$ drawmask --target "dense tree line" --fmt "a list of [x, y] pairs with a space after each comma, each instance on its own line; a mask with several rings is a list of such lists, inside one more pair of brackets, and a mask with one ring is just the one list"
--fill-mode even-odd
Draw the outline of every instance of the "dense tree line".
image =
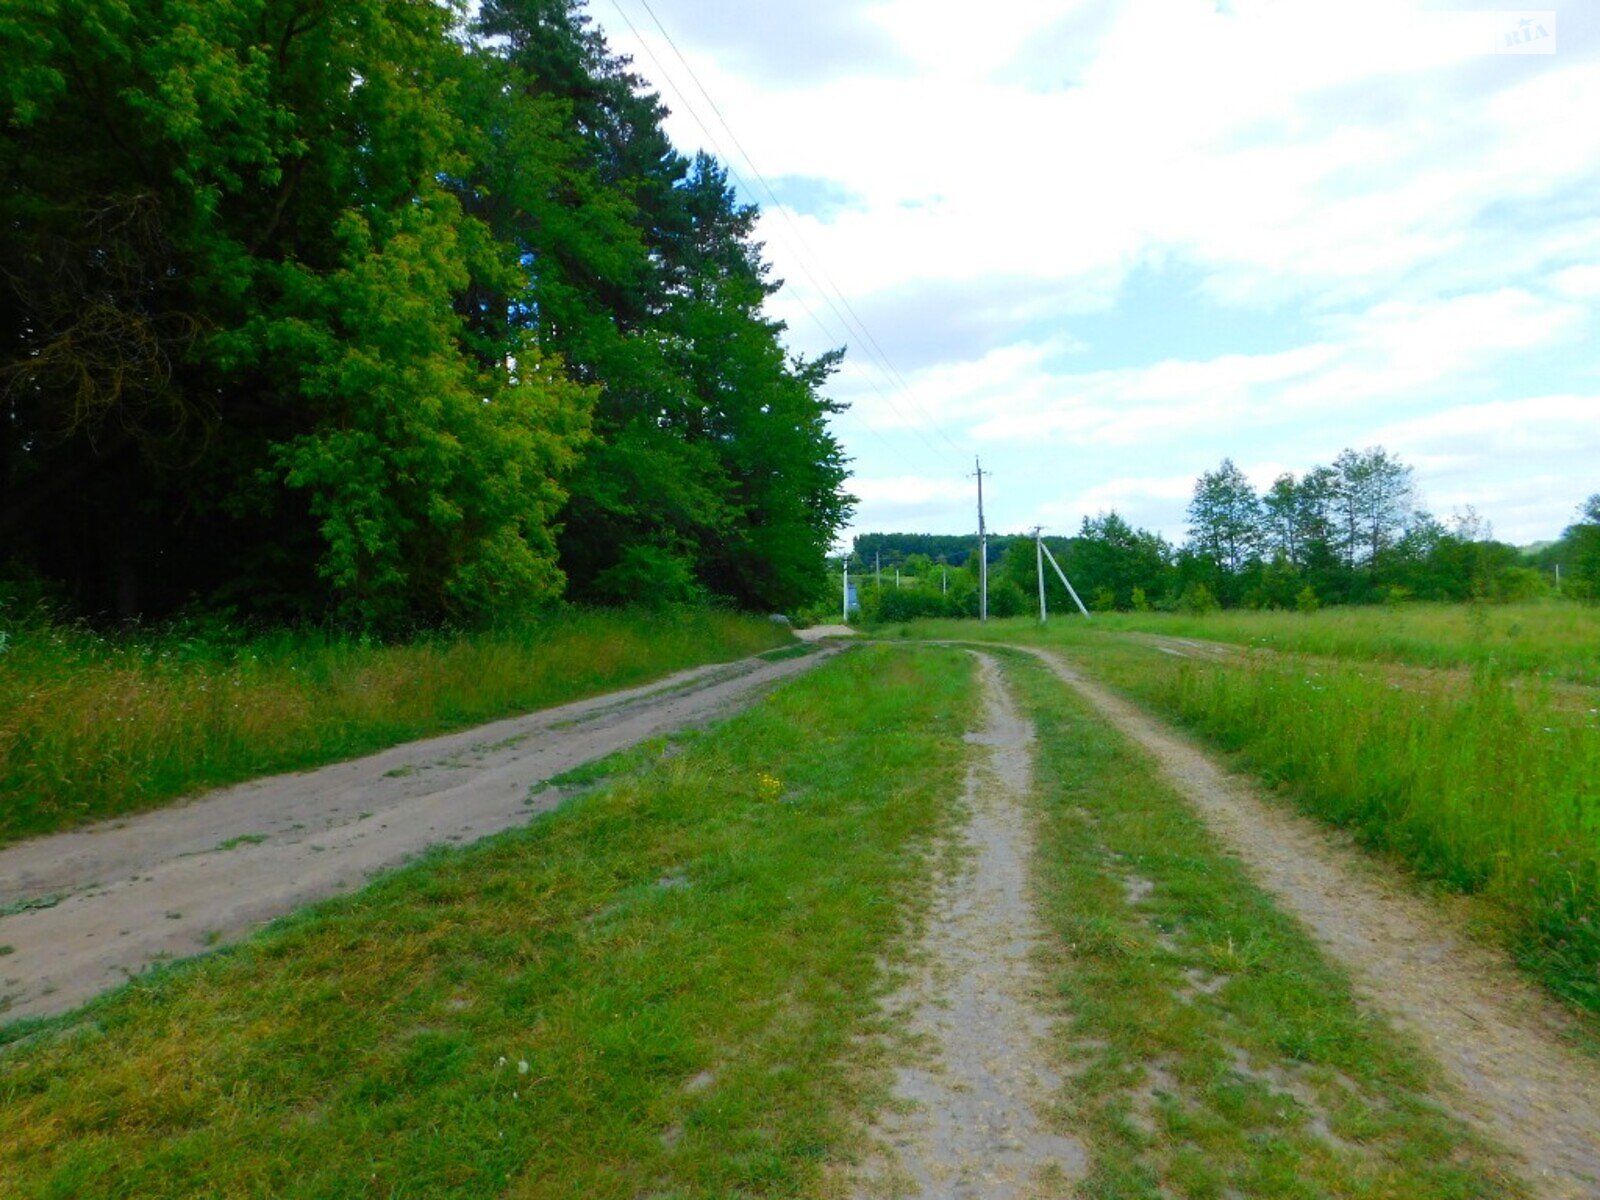
[[86, 613], [161, 614], [198, 601], [279, 619], [337, 618], [376, 628], [476, 618], [570, 594], [590, 600], [691, 599], [714, 591], [748, 606], [788, 606], [811, 592], [848, 501], [822, 389], [839, 356], [792, 361], [761, 305], [776, 287], [751, 236], [756, 210], [739, 203], [717, 161], [680, 156], [662, 132], [662, 105], [588, 21], [579, 0], [485, 0], [472, 19], [459, 0], [13, 0], [0, 13], [0, 107], [0, 560], [11, 574], [58, 582]]
[[[1220, 606], [1311, 609], [1324, 605], [1388, 602], [1410, 598], [1441, 601], [1530, 599], [1554, 590], [1556, 564], [1562, 565], [1562, 593], [1575, 598], [1600, 599], [1600, 494], [1589, 497], [1561, 539], [1530, 553], [1492, 538], [1490, 528], [1470, 509], [1443, 523], [1420, 507], [1410, 467], [1382, 448], [1343, 451], [1331, 464], [1279, 477], [1261, 494], [1230, 459], [1197, 479], [1188, 509], [1188, 539], [1177, 546], [1155, 533], [1134, 528], [1115, 510], [1084, 519], [1076, 537], [1045, 539], [1085, 602], [1100, 610], [1154, 608], [1200, 610]], [[956, 539], [964, 552], [957, 557], [939, 536], [874, 533], [856, 539], [853, 570], [871, 570], [874, 555], [919, 577], [916, 587], [864, 596], [871, 613], [895, 620], [924, 615], [977, 615], [975, 538]], [[990, 612], [1001, 617], [1032, 611], [1038, 586], [1032, 537], [991, 538]], [[1047, 575], [1047, 598], [1055, 611], [1066, 611], [1072, 603], [1053, 573]], [[947, 577], [933, 568], [926, 551], [935, 549], [962, 569]]]

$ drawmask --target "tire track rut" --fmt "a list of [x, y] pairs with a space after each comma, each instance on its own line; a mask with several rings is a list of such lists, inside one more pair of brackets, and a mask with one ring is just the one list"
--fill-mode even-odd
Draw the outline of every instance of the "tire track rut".
[[728, 715], [778, 682], [809, 670], [838, 651], [825, 646], [805, 657], [772, 662], [754, 659], [693, 669], [637, 688], [396, 747], [357, 760], [231, 787], [176, 806], [0, 849], [0, 944], [11, 947], [0, 959], [0, 1021], [65, 1012], [159, 961], [192, 955], [237, 939], [262, 923], [315, 900], [362, 886], [371, 875], [441, 843], [466, 843], [521, 823], [561, 801], [559, 793], [530, 796], [531, 787], [562, 772], [660, 735]]

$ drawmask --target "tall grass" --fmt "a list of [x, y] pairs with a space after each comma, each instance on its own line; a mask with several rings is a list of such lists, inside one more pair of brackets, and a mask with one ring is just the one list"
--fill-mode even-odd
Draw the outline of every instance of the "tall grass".
[[1541, 674], [1574, 682], [1600, 685], [1600, 607], [1552, 601], [1517, 605], [1459, 604], [1403, 604], [1394, 606], [1334, 608], [1311, 613], [1233, 610], [1198, 616], [1174, 614], [1096, 614], [1095, 625], [1103, 630], [1152, 632], [1335, 657], [1411, 663], [1430, 667], [1495, 666], [1514, 671]]
[[627, 686], [694, 665], [746, 656], [788, 642], [788, 633], [759, 618], [712, 612], [573, 612], [490, 632], [430, 636], [402, 645], [380, 645], [343, 635], [282, 631], [252, 636], [226, 629], [182, 630], [108, 637], [79, 629], [35, 625], [0, 632], [0, 843], [157, 805], [186, 792], [346, 758], [414, 738]]
[[1349, 664], [1296, 661], [1225, 663], [1170, 660], [1132, 647], [1093, 656], [1094, 669], [1136, 696], [1178, 717], [1223, 747], [1243, 754], [1251, 767], [1270, 782], [1284, 784], [1310, 813], [1354, 831], [1363, 843], [1399, 856], [1425, 877], [1489, 899], [1503, 915], [1515, 953], [1560, 995], [1600, 1013], [1600, 714], [1557, 704], [1546, 694], [1511, 688], [1500, 671], [1479, 667], [1466, 688], [1402, 688], [1378, 671]]

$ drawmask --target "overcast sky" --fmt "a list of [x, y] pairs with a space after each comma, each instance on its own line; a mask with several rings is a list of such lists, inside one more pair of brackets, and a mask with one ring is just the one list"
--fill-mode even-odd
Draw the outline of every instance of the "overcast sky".
[[591, 15], [674, 109], [668, 131], [686, 152], [703, 146], [734, 166], [766, 209], [760, 231], [785, 289], [771, 304], [801, 354], [847, 343], [851, 355], [831, 394], [852, 406], [835, 427], [854, 463], [855, 529], [960, 532], [975, 528], [972, 457], [982, 455], [991, 529], [1074, 532], [1083, 516], [1110, 509], [1179, 541], [1194, 477], [1229, 455], [1258, 483], [1379, 443], [1413, 464], [1425, 505], [1442, 518], [1471, 503], [1505, 541], [1556, 537], [1600, 477], [1600, 5], [1587, 0], [1534, 11], [1389, 0], [803, 0], [648, 0], [784, 211], [779, 213], [640, 0], [590, 0]]

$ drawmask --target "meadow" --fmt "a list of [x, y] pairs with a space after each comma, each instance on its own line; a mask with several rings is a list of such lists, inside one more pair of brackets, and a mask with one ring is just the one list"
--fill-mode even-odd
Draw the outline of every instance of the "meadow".
[[1577, 683], [1600, 686], [1600, 606], [1555, 602], [1517, 604], [1405, 604], [1330, 608], [1312, 613], [1234, 609], [1199, 615], [1152, 613], [1097, 613], [1093, 619], [1104, 630], [1147, 632], [1332, 657], [1406, 663], [1435, 668], [1493, 666], [1507, 671], [1536, 674]]
[[744, 657], [792, 643], [791, 634], [763, 618], [693, 609], [667, 612], [569, 610], [478, 633], [436, 633], [397, 645], [317, 631], [278, 631], [256, 634], [217, 624], [113, 634], [41, 622], [0, 625], [0, 843], [157, 806], [189, 792], [349, 758], [401, 742], [634, 685], [689, 667]]
[[[1400, 864], [1420, 883], [1474, 899], [1477, 923], [1555, 993], [1588, 1013], [1600, 1013], [1600, 696], [1550, 682], [1590, 648], [1567, 643], [1565, 631], [1583, 632], [1596, 620], [1589, 610], [1557, 611], [1545, 618], [1523, 614], [1533, 632], [1526, 671], [1513, 670], [1473, 639], [1471, 614], [1391, 611], [1199, 618], [1055, 619], [1042, 631], [1036, 621], [933, 623], [911, 627], [916, 636], [1027, 642], [1061, 649], [1084, 668], [1221, 749], [1304, 811], [1352, 833], [1360, 843]], [[1309, 653], [1195, 654], [1141, 640], [1146, 632], [1194, 638], [1225, 628], [1238, 640], [1270, 632], [1278, 645]], [[1434, 671], [1388, 668], [1380, 648], [1423, 647], [1433, 660], [1469, 670]]]

